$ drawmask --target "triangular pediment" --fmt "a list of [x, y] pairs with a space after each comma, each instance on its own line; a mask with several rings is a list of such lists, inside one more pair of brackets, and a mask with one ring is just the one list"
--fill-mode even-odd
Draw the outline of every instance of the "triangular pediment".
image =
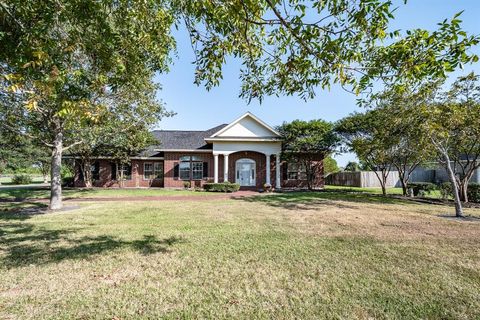
[[270, 138], [274, 137], [276, 138], [280, 137], [279, 133], [277, 132], [271, 127], [249, 112], [248, 112], [242, 116], [231, 123], [219, 131], [212, 135], [212, 138]]

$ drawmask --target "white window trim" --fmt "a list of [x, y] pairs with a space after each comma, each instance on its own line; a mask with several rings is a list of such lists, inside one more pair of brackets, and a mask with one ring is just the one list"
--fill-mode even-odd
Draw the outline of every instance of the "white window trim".
[[[162, 180], [163, 178], [157, 178], [156, 179], [155, 171], [155, 164], [162, 164], [162, 162], [144, 162], [143, 165], [143, 180], [145, 181]], [[153, 179], [147, 178], [146, 179], [145, 172], [146, 172], [145, 167], [146, 164], [151, 164], [152, 166], [152, 175], [154, 175], [155, 177]], [[162, 175], [164, 174], [162, 169]]]
[[[129, 165], [125, 164], [120, 164], [116, 166], [122, 166], [122, 171], [124, 171], [123, 168], [125, 166], [130, 166], [130, 178], [128, 179], [126, 179], [124, 175], [124, 181], [129, 181], [133, 180], [133, 165], [130, 163]], [[121, 175], [119, 171], [118, 167], [116, 168], [118, 176], [117, 177], [117, 181], [121, 181], [120, 179]]]
[[[205, 179], [203, 176], [204, 165], [205, 159], [201, 158], [203, 157], [197, 157], [201, 160], [193, 160], [193, 158], [198, 156], [192, 155], [190, 156], [183, 156], [179, 157], [178, 168], [178, 180], [183, 181], [201, 181]], [[202, 169], [201, 168], [202, 177], [197, 179], [194, 179], [193, 174], [193, 163], [201, 163]], [[189, 163], [189, 178], [184, 180], [181, 176], [181, 171], [180, 164], [182, 163]], [[183, 157], [188, 157], [191, 159], [189, 160], [179, 160]]]
[[143, 165], [143, 180], [145, 181], [149, 181], [154, 179], [147, 178], [145, 174], [146, 170], [145, 168], [147, 164], [152, 165], [152, 169], [151, 172], [153, 176], [154, 172], [154, 167], [153, 162], [144, 162]]

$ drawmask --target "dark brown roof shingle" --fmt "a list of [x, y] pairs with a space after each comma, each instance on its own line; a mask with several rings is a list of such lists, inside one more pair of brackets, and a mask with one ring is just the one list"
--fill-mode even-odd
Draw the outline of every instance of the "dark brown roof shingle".
[[159, 141], [159, 145], [155, 146], [155, 149], [168, 150], [200, 150], [211, 149], [212, 145], [206, 143], [204, 139], [209, 137], [226, 126], [228, 124], [223, 124], [204, 131], [191, 131], [169, 130], [156, 130], [151, 132], [158, 141]]

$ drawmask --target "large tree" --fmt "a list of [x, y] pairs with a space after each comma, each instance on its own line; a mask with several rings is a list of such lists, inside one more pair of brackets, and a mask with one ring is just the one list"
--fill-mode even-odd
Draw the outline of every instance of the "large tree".
[[[480, 136], [480, 106], [478, 102], [478, 93], [477, 76], [471, 74], [465, 77], [460, 77], [447, 93], [434, 95], [429, 103], [425, 103], [414, 110], [422, 119], [421, 128], [429, 138], [437, 153], [437, 159], [446, 169], [452, 188], [455, 204], [456, 216], [460, 217], [464, 215], [461, 200], [468, 201], [467, 193], [468, 183], [472, 176], [474, 171], [479, 168], [480, 148], [479, 142]], [[435, 93], [439, 93], [439, 88], [436, 88]]]
[[77, 138], [84, 142], [69, 149], [69, 154], [75, 157], [83, 176], [86, 186], [91, 188], [92, 184], [91, 166], [96, 159], [107, 156], [119, 165], [128, 163], [130, 156], [135, 155], [157, 141], [149, 133], [153, 126], [162, 118], [172, 114], [165, 111], [162, 104], [158, 103], [155, 97], [155, 85], [149, 84], [152, 88], [147, 95], [145, 90], [136, 90], [130, 87], [120, 89], [105, 102], [109, 105], [109, 112], [105, 112], [93, 121], [80, 122], [76, 125], [75, 134]]
[[383, 195], [386, 195], [386, 185], [388, 176], [393, 167], [392, 158], [395, 146], [393, 137], [390, 135], [390, 131], [386, 126], [387, 117], [383, 113], [376, 110], [371, 110], [364, 113], [355, 113], [340, 120], [336, 123], [335, 130], [342, 138], [342, 140], [348, 151], [354, 152], [363, 164], [370, 170], [374, 172], [380, 183]]
[[480, 76], [471, 73], [469, 75], [460, 77], [455, 81], [449, 91], [444, 95], [442, 104], [445, 106], [439, 108], [449, 108], [443, 112], [452, 115], [454, 122], [452, 121], [449, 126], [454, 134], [451, 135], [449, 146], [453, 170], [458, 183], [461, 201], [468, 202], [468, 184], [476, 170], [480, 168]]
[[333, 83], [338, 83], [347, 90], [357, 93], [369, 88], [373, 82], [380, 79], [386, 84], [400, 87], [422, 80], [445, 78], [446, 74], [462, 64], [477, 60], [476, 56], [469, 53], [469, 48], [478, 43], [478, 36], [468, 36], [461, 28], [459, 14], [448, 20], [439, 23], [438, 29], [432, 32], [420, 29], [402, 31], [389, 29], [389, 23], [394, 17], [396, 6], [391, 0], [282, 0], [238, 1], [198, 0], [194, 1], [178, 1], [179, 7], [184, 16], [196, 57], [196, 82], [205, 84], [207, 88], [217, 85], [222, 75], [222, 67], [229, 55], [237, 57], [244, 63], [241, 72], [242, 85], [241, 96], [248, 99], [257, 98], [261, 100], [266, 95], [297, 94], [304, 98], [313, 97], [318, 88], [329, 88]]
[[439, 85], [435, 83], [430, 83], [413, 90], [409, 88], [400, 91], [395, 88], [390, 87], [374, 95], [367, 101], [368, 107], [376, 109], [371, 113], [375, 120], [371, 124], [376, 127], [370, 129], [375, 130], [377, 142], [389, 153], [389, 160], [393, 166], [398, 172], [403, 191], [403, 195], [407, 195], [407, 185], [414, 170], [421, 164], [426, 162], [434, 157], [434, 149], [427, 134], [422, 130], [421, 126], [423, 119], [417, 116], [413, 109], [431, 99], [431, 92], [430, 87]]
[[83, 143], [74, 132], [79, 123], [94, 122], [105, 113], [116, 112], [106, 101], [120, 90], [130, 90], [141, 95], [151, 95], [154, 89], [150, 84], [154, 71], [166, 71], [170, 52], [174, 45], [169, 32], [174, 19], [169, 8], [155, 1], [56, 1], [12, 0], [0, 3], [0, 73], [2, 78], [2, 95], [7, 95], [16, 103], [11, 105], [10, 114], [19, 116], [24, 127], [21, 132], [51, 148], [51, 192], [50, 209], [62, 208], [60, 171], [63, 152], [76, 145]]
[[333, 130], [333, 124], [322, 120], [313, 120], [309, 121], [295, 120], [289, 123], [284, 123], [277, 128], [283, 139], [283, 146], [282, 157], [288, 161], [299, 163], [305, 168], [307, 179], [308, 188], [312, 189], [314, 185], [314, 179], [320, 172], [322, 163], [319, 158], [320, 154], [323, 159], [327, 157], [338, 147], [339, 139]]

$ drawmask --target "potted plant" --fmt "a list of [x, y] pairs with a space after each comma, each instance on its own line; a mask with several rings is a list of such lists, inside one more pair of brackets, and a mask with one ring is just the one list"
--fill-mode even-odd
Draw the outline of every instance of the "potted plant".
[[263, 185], [265, 192], [271, 192], [272, 190], [272, 185], [268, 183], [266, 183]]

